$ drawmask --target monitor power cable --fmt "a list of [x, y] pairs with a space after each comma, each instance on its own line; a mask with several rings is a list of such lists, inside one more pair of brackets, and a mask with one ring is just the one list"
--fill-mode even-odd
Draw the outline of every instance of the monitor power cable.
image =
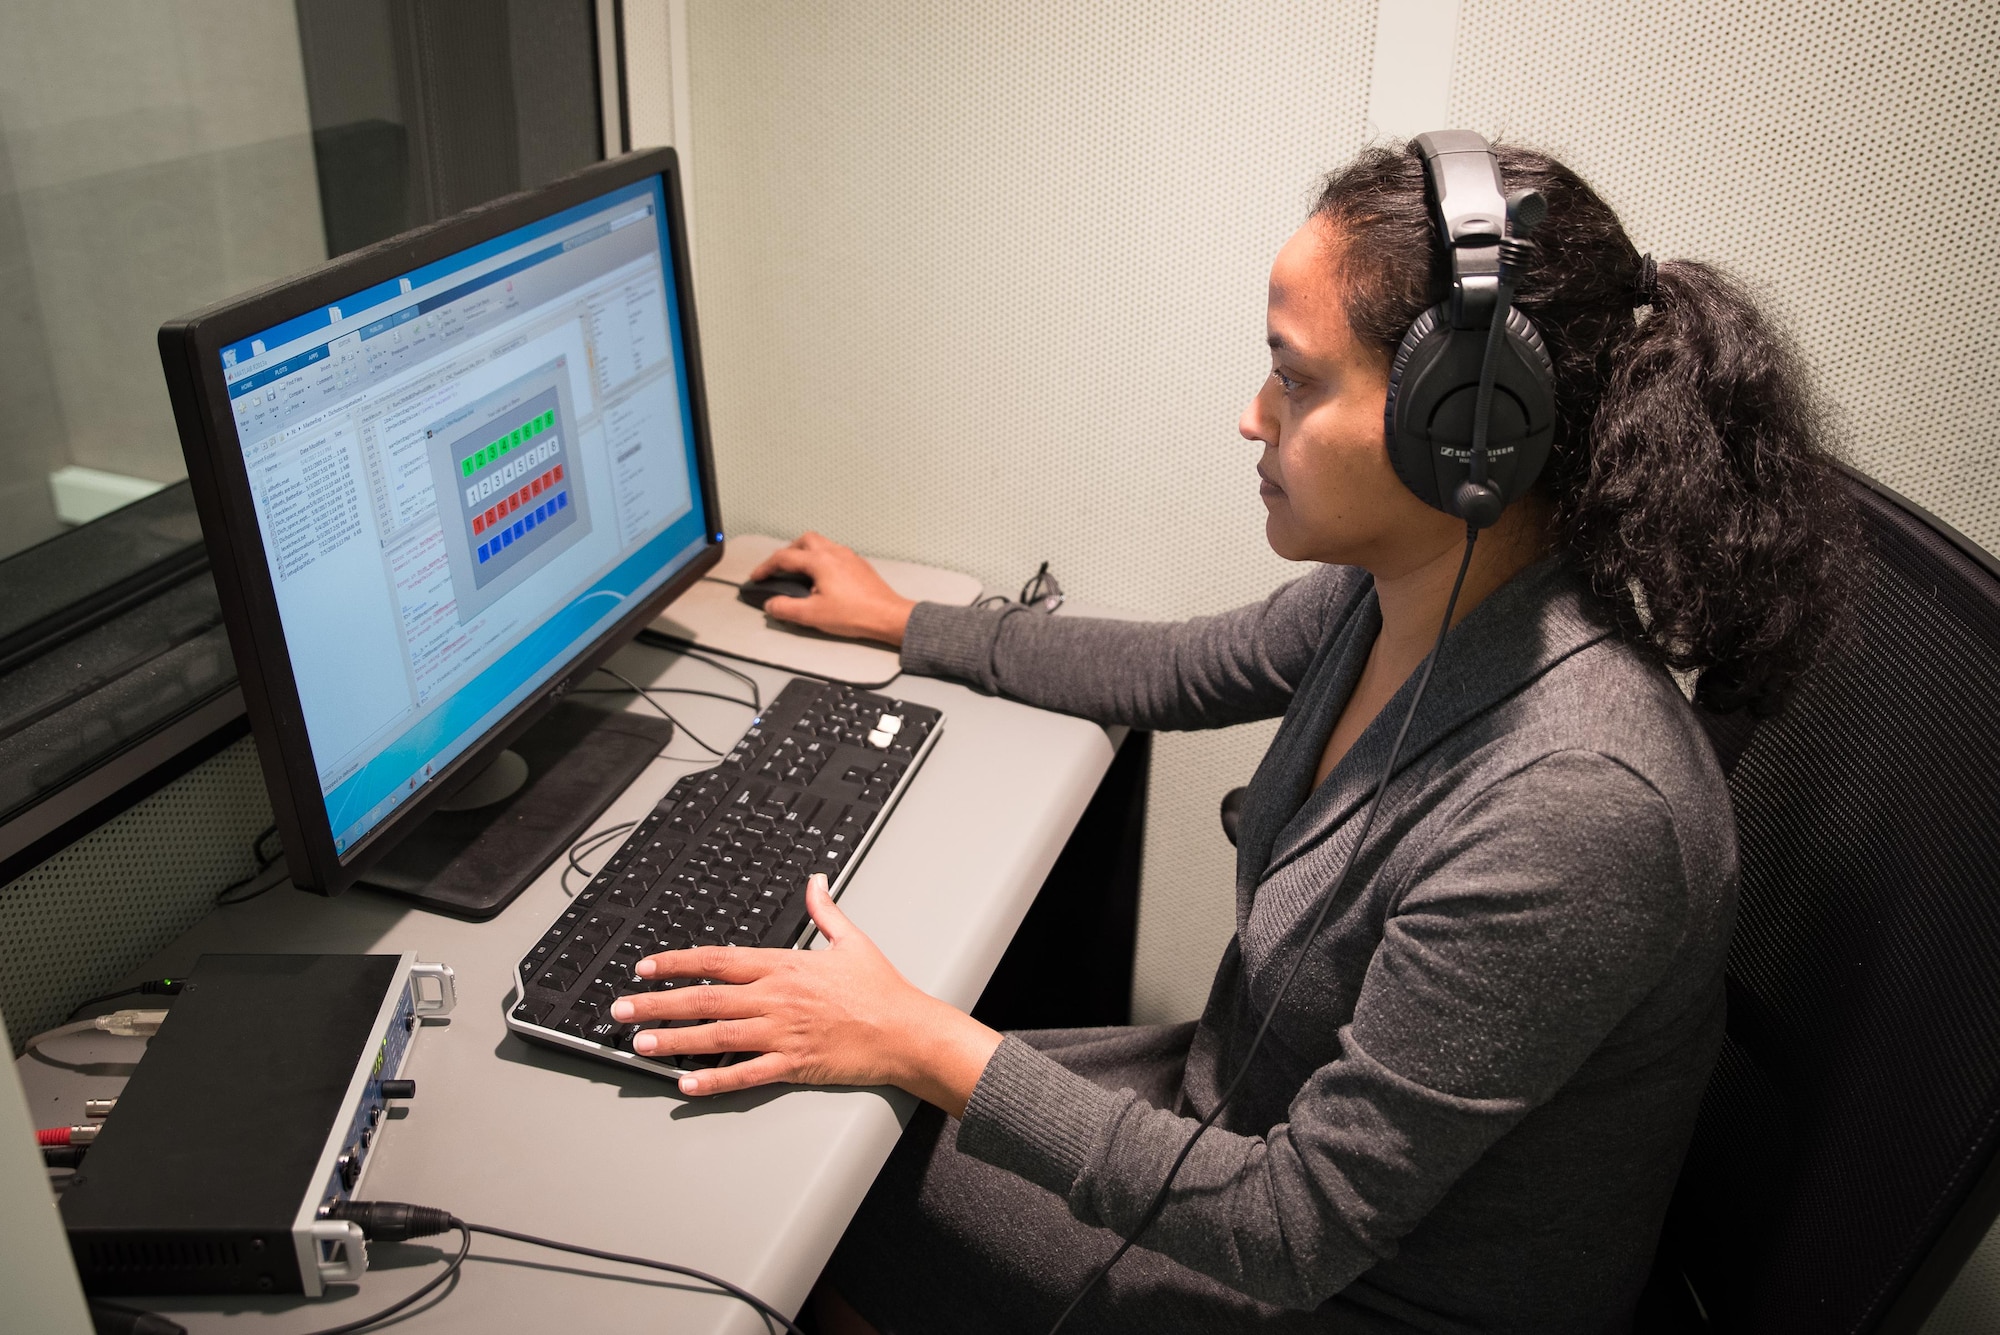
[[691, 1278], [744, 1303], [763, 1316], [779, 1323], [791, 1335], [806, 1335], [801, 1326], [778, 1309], [734, 1283], [695, 1268], [563, 1242], [497, 1226], [467, 1222], [441, 1209], [384, 1201], [344, 1201], [332, 1206], [326, 1217], [355, 1222], [370, 1241], [401, 1241], [457, 1230], [462, 1242], [442, 1272], [396, 1303], [369, 1316], [334, 1327], [316, 1331], [310, 1335], [344, 1335], [369, 1328], [409, 1308], [443, 1285], [459, 1272], [470, 1251], [472, 1234], [478, 1233], [610, 1262], [659, 1270]]
[[[617, 671], [608, 667], [599, 667], [597, 670], [621, 682], [632, 693], [638, 696], [669, 721], [678, 732], [713, 757], [718, 758], [728, 753], [714, 747], [696, 735], [654, 698], [654, 693], [675, 688], [649, 688], [638, 685]], [[740, 700], [729, 701], [741, 705], [746, 703]], [[660, 758], [675, 759], [667, 756], [663, 752]]]
[[567, 854], [567, 864], [561, 873], [560, 882], [566, 896], [573, 898], [575, 893], [570, 887], [569, 878], [572, 873], [582, 874], [588, 879], [592, 873], [582, 863], [581, 859], [593, 855], [618, 836], [633, 828], [639, 822], [625, 821], [595, 831], [585, 835], [572, 844]]
[[[696, 659], [747, 681], [747, 676], [719, 662], [717, 657], [725, 657], [754, 666], [773, 668], [794, 676], [872, 691], [885, 691], [903, 675], [900, 669], [882, 682], [864, 683], [830, 675], [801, 665], [768, 662], [712, 646], [704, 646], [703, 652], [696, 652], [690, 641], [648, 628], [639, 632], [636, 638], [640, 644]], [[725, 584], [729, 581], [714, 581]]]
[[1187, 1138], [1137, 1222], [1110, 1257], [1076, 1293], [1049, 1329], [1049, 1335], [1058, 1334], [1085, 1300], [1163, 1211], [1171, 1185], [1199, 1139], [1222, 1115], [1244, 1083], [1272, 1023], [1333, 905], [1340, 900], [1342, 889], [1361, 848], [1365, 845], [1410, 729], [1443, 648], [1469, 566], [1479, 529], [1468, 523], [1463, 554], [1433, 647], [1425, 660], [1413, 694], [1375, 784], [1357, 838], [1351, 843], [1329, 890], [1323, 896], [1309, 928], [1265, 1011], [1236, 1073], [1215, 1104]]
[[638, 643], [700, 662], [737, 680], [747, 688], [751, 695], [753, 707], [761, 714], [762, 708], [761, 691], [754, 677], [728, 665], [710, 654], [726, 653], [720, 650], [705, 652], [696, 650], [690, 642], [649, 629], [642, 629], [636, 637]]
[[255, 871], [225, 886], [215, 899], [216, 906], [223, 907], [244, 903], [261, 896], [282, 881], [288, 873], [283, 853], [265, 854], [264, 845], [278, 833], [275, 822], [263, 829], [254, 837], [251, 847]]

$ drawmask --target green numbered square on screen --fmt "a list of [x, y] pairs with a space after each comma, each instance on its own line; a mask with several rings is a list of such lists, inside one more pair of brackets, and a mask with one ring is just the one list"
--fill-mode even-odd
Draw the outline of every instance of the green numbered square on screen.
[[517, 428], [510, 433], [509, 437], [508, 446], [510, 450], [521, 442], [522, 436], [521, 429]]
[[474, 460], [469, 457], [462, 461], [462, 475], [467, 477], [471, 476], [474, 466]]
[[555, 410], [547, 410], [543, 415], [545, 427], [552, 427], [555, 419]]

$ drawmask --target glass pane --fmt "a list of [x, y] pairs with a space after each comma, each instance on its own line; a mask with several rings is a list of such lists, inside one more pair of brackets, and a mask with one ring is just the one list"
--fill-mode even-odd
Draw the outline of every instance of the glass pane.
[[153, 339], [161, 321], [315, 264], [327, 256], [297, 24], [292, 6], [260, 0], [5, 0], [0, 5], [0, 398], [9, 408], [0, 448], [0, 557], [60, 532], [57, 486], [79, 519], [185, 473]]

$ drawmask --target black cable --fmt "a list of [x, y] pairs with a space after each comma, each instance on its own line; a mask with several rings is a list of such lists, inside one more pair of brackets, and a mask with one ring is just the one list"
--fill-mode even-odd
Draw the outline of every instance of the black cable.
[[[648, 693], [668, 693], [708, 698], [755, 710], [760, 708], [751, 701], [720, 693], [694, 688], [653, 686], [644, 689]], [[578, 687], [571, 690], [570, 695], [589, 694], [627, 694], [632, 693], [628, 687]]]
[[1111, 1257], [1088, 1279], [1049, 1329], [1049, 1335], [1056, 1335], [1083, 1301], [1152, 1224], [1164, 1207], [1170, 1186], [1198, 1140], [1222, 1114], [1244, 1082], [1257, 1053], [1284, 998], [1335, 902], [1339, 900], [1344, 883], [1372, 828], [1383, 794], [1391, 779], [1404, 742], [1441, 653], [1472, 556], [1478, 529], [1468, 524], [1464, 551], [1433, 648], [1423, 664], [1422, 673], [1372, 794], [1358, 837], [1350, 846], [1330, 889], [1323, 897], [1311, 924], [1266, 1011], [1238, 1070], [1212, 1110], [1200, 1122], [1184, 1144], [1138, 1222]]
[[567, 863], [560, 876], [560, 885], [566, 896], [573, 897], [575, 892], [571, 891], [568, 885], [568, 877], [573, 872], [584, 874], [588, 878], [591, 873], [581, 865], [579, 858], [595, 852], [606, 843], [634, 827], [639, 822], [627, 821], [586, 834], [571, 845], [567, 855]]
[[274, 821], [258, 833], [253, 839], [251, 848], [255, 870], [250, 874], [227, 885], [219, 892], [215, 901], [217, 906], [228, 906], [247, 902], [260, 896], [277, 884], [275, 880], [253, 892], [233, 899], [228, 897], [231, 892], [249, 884], [270, 869], [278, 859], [278, 855], [266, 855], [263, 851], [263, 844], [277, 833], [277, 827]]
[[691, 1267], [563, 1242], [505, 1228], [466, 1222], [440, 1209], [397, 1202], [348, 1200], [335, 1203], [327, 1212], [327, 1217], [355, 1222], [369, 1240], [402, 1241], [457, 1228], [465, 1238], [459, 1253], [445, 1272], [395, 1305], [365, 1319], [311, 1335], [340, 1335], [366, 1327], [412, 1304], [455, 1272], [467, 1256], [473, 1231], [611, 1262], [661, 1270], [695, 1279], [741, 1300], [762, 1315], [779, 1321], [793, 1335], [805, 1335], [803, 1329], [784, 1313], [734, 1283]]
[[260, 869], [268, 868], [276, 859], [278, 854], [265, 854], [262, 847], [266, 841], [276, 835], [277, 829], [275, 822], [258, 834], [253, 841], [252, 847], [253, 855]]
[[184, 980], [172, 979], [151, 980], [86, 999], [74, 1006], [66, 1019], [73, 1021], [81, 1011], [100, 1003], [134, 995], [165, 996], [177, 995], [184, 988]]
[[743, 1288], [719, 1277], [687, 1266], [561, 1242], [507, 1229], [475, 1223], [462, 1225], [469, 1230], [529, 1244], [612, 1262], [656, 1269], [685, 1276], [713, 1286], [744, 1302], [762, 1315], [780, 1322], [791, 1335], [805, 1335], [803, 1328], [781, 1311]]
[[754, 707], [761, 713], [762, 708], [761, 691], [754, 677], [730, 667], [705, 653], [697, 650], [688, 642], [650, 629], [639, 631], [638, 638], [639, 642], [699, 661], [740, 681], [750, 690]]
[[710, 646], [701, 653], [695, 653], [690, 642], [650, 629], [639, 631], [637, 641], [649, 646], [697, 658], [725, 671], [733, 671], [704, 654], [718, 655], [751, 665], [772, 668], [793, 675], [837, 685], [852, 685], [859, 689], [875, 691], [885, 690], [903, 674], [900, 670], [884, 682], [864, 686], [796, 665], [776, 664]]
[[[333, 1327], [310, 1332], [309, 1335], [344, 1335], [373, 1326], [410, 1307], [457, 1275], [470, 1252], [472, 1228], [453, 1217], [447, 1227], [459, 1229], [462, 1240], [458, 1253], [451, 1259], [442, 1272], [399, 1301], [368, 1316]], [[364, 1225], [364, 1236], [369, 1232]]]
[[184, 1326], [158, 1314], [96, 1297], [89, 1297], [87, 1303], [95, 1335], [188, 1335]]
[[719, 758], [727, 753], [708, 744], [697, 736], [652, 696], [648, 689], [635, 684], [615, 670], [608, 667], [601, 667], [596, 669], [620, 681], [674, 725], [675, 729], [711, 755]]

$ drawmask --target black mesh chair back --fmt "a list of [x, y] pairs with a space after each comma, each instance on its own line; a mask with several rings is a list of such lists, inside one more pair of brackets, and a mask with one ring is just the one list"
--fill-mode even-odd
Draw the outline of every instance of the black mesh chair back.
[[[1742, 855], [1741, 902], [1728, 962], [1728, 1033], [1672, 1207], [1640, 1327], [1825, 1335], [1915, 1330], [1994, 1218], [2000, 1175], [1989, 1174], [2000, 1129], [2000, 567], [1969, 542], [1901, 498], [1855, 475], [1850, 479], [1872, 540], [1873, 575], [1855, 644], [1813, 670], [1783, 713], [1748, 728], [1742, 716], [1708, 719], [1729, 771]], [[1661, 1298], [1678, 1299], [1689, 1315], [1662, 1325]]]

